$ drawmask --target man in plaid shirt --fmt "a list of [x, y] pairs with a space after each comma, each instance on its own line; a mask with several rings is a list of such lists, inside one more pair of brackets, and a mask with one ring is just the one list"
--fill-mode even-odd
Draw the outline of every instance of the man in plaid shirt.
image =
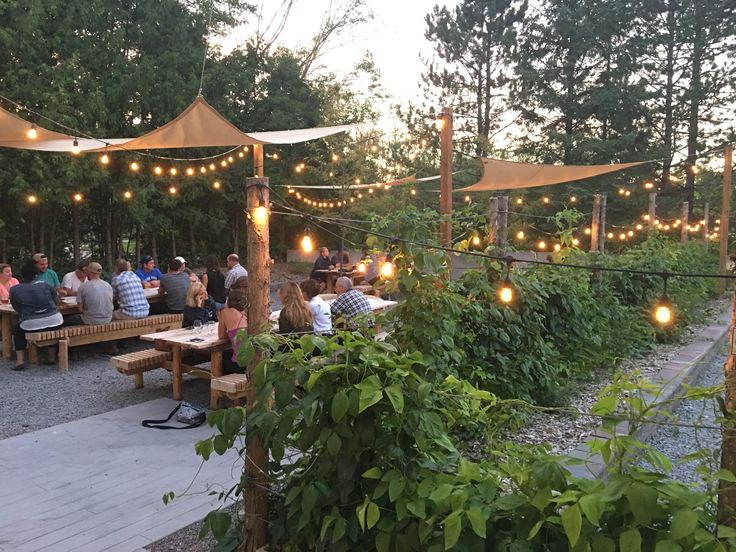
[[367, 327], [372, 327], [374, 322], [372, 315], [372, 310], [369, 301], [363, 293], [353, 289], [352, 281], [346, 277], [341, 277], [336, 280], [335, 289], [338, 296], [332, 304], [331, 307], [333, 318], [344, 318], [348, 329], [355, 329], [363, 322], [367, 323]]
[[145, 295], [143, 286], [141, 280], [135, 273], [131, 271], [131, 266], [129, 262], [123, 259], [118, 259], [116, 263], [116, 271], [120, 274], [113, 279], [112, 283], [114, 298], [119, 304], [119, 309], [113, 312], [113, 320], [120, 320], [141, 319], [149, 316], [149, 303]]

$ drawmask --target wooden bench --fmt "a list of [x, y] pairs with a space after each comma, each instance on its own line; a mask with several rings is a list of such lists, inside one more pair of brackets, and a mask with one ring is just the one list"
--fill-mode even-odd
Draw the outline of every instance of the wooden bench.
[[217, 378], [213, 378], [210, 383], [211, 399], [211, 408], [215, 409], [219, 408], [220, 403], [220, 399], [224, 396], [234, 401], [236, 405], [240, 405], [240, 399], [245, 398], [249, 390], [249, 381], [247, 375], [243, 374], [228, 374]]
[[144, 388], [143, 375], [144, 372], [164, 367], [166, 362], [171, 360], [171, 354], [166, 351], [161, 351], [154, 349], [148, 349], [146, 350], [133, 352], [113, 357], [111, 359], [112, 366], [123, 375], [135, 375], [135, 388]]
[[68, 370], [68, 348], [102, 342], [114, 341], [168, 330], [182, 328], [183, 314], [163, 314], [135, 320], [121, 320], [99, 325], [91, 325], [71, 326], [52, 331], [28, 332], [26, 336], [29, 346], [29, 361], [35, 365], [38, 361], [38, 348], [57, 344], [59, 348], [58, 354], [59, 370], [63, 371]]

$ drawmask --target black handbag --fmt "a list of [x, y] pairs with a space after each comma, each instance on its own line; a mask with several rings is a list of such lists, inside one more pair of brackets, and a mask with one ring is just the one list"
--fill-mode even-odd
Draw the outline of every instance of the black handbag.
[[[161, 429], [187, 429], [199, 427], [206, 421], [206, 411], [183, 401], [174, 408], [166, 419], [160, 420], [142, 420], [142, 427]], [[177, 413], [176, 421], [187, 425], [179, 426], [164, 425]]]

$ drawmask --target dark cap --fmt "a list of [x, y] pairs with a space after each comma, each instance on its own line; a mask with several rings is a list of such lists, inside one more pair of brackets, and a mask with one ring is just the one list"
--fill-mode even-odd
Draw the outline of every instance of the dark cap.
[[146, 264], [151, 261], [154, 260], [152, 256], [148, 255], [141, 258], [140, 263], [141, 265]]

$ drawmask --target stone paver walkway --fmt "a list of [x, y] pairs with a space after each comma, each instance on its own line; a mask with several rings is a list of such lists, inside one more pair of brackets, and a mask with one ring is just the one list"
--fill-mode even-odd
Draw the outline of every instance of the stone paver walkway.
[[[208, 484], [230, 485], [238, 476], [241, 465], [235, 453], [220, 457], [214, 454], [197, 475], [202, 460], [193, 452], [195, 442], [215, 432], [206, 424], [198, 428], [178, 431], [142, 428], [141, 419], [164, 419], [177, 402], [162, 398], [0, 441], [0, 551], [27, 552], [45, 550], [57, 552], [138, 552], [145, 546], [204, 517], [218, 502], [205, 491]], [[183, 492], [196, 476], [196, 480], [185, 496], [168, 505], [163, 504], [162, 497], [167, 491]]]

